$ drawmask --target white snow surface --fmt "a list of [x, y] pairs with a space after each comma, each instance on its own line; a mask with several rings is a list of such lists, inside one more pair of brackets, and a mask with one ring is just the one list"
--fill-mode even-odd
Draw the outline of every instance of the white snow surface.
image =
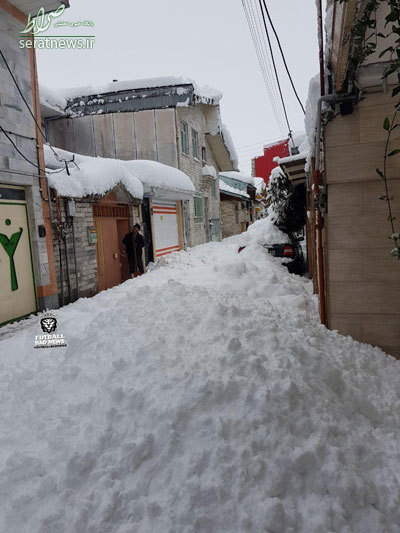
[[202, 167], [202, 175], [205, 176], [211, 176], [215, 179], [219, 178], [218, 177], [218, 174], [214, 166], [212, 165], [204, 165], [206, 166]]
[[254, 177], [254, 185], [256, 188], [256, 193], [258, 194], [262, 194], [266, 189], [266, 184], [263, 178], [258, 177]]
[[239, 195], [240, 196], [244, 198], [250, 198], [249, 194], [246, 192], [238, 188], [230, 186], [231, 185], [226, 184], [223, 180], [219, 179], [219, 187], [220, 191], [228, 193], [232, 193], [237, 196]]
[[95, 84], [71, 88], [63, 88], [58, 90], [64, 98], [69, 99], [77, 98], [83, 96], [98, 95], [122, 91], [173, 86], [187, 84], [193, 85], [195, 94], [202, 103], [217, 105], [224, 94], [217, 89], [207, 85], [200, 85], [192, 79], [187, 77], [166, 76], [160, 77], [132, 80], [125, 80], [114, 82], [108, 82], [101, 84]]
[[317, 114], [318, 100], [320, 97], [320, 75], [316, 74], [309, 82], [309, 89], [308, 96], [306, 104], [306, 114], [304, 119], [305, 129], [308, 139], [310, 150], [308, 160], [314, 155], [315, 151], [315, 140], [317, 121]]
[[51, 173], [55, 170], [63, 168], [64, 163], [58, 160], [49, 146], [44, 145], [47, 174], [50, 184], [61, 196], [82, 197], [89, 195], [104, 195], [120, 183], [136, 198], [143, 199], [143, 184], [146, 188], [157, 187], [178, 192], [193, 193], [195, 189], [193, 184], [189, 177], [180, 170], [154, 161], [142, 160], [125, 161], [107, 158], [97, 158], [71, 153], [67, 151], [55, 148], [56, 153], [69, 162], [75, 154], [75, 164], [71, 163], [68, 164], [70, 175], [68, 175], [66, 170], [62, 172]]
[[255, 186], [254, 178], [251, 176], [247, 174], [243, 173], [239, 171], [224, 171], [219, 174], [223, 176], [241, 181], [250, 185]]
[[230, 156], [230, 159], [235, 170], [239, 169], [238, 168], [238, 157], [234, 143], [229, 130], [227, 126], [225, 124], [221, 124], [221, 131], [223, 140], [226, 147]]
[[[173, 254], [159, 261], [148, 274], [88, 299], [83, 299], [58, 311], [58, 331], [66, 336], [68, 348], [33, 350], [34, 335], [41, 334], [38, 316], [1, 329], [0, 388], [1, 406], [0, 457], [1, 531], [12, 533], [125, 533], [220, 532], [379, 533], [400, 531], [399, 483], [400, 425], [400, 363], [380, 350], [328, 330], [320, 324], [310, 281], [290, 274], [264, 248], [252, 243], [253, 234], [273, 232], [268, 218], [255, 223], [246, 234]], [[246, 241], [247, 247], [238, 255], [238, 241]]]
[[67, 105], [67, 101], [66, 100], [59, 91], [52, 89], [40, 84], [39, 90], [40, 98], [40, 103], [45, 106], [56, 111], [58, 113], [62, 113], [63, 115], [65, 109]]

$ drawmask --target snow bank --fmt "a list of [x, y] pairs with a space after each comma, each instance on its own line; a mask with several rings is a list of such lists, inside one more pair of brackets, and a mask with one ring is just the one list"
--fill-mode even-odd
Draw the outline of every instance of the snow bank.
[[1, 329], [0, 391], [2, 415], [0, 421], [0, 456], [1, 532], [114, 533], [219, 532], [374, 533], [396, 532], [400, 530], [399, 483], [400, 397], [399, 363], [379, 350], [321, 327], [310, 281], [290, 274], [260, 246], [250, 245], [238, 255], [238, 241], [270, 227], [269, 219], [257, 222], [247, 234], [173, 254], [160, 261], [150, 273], [89, 299], [83, 299], [58, 311], [58, 331], [66, 336], [68, 347], [49, 350], [33, 350], [34, 336], [41, 333], [38, 317]]
[[180, 170], [154, 161], [142, 160], [123, 161], [117, 159], [97, 158], [75, 154], [56, 148], [56, 152], [65, 160], [70, 161], [75, 155], [75, 163], [69, 163], [70, 176], [66, 171], [54, 173], [52, 171], [63, 168], [64, 164], [55, 157], [50, 147], [45, 145], [45, 157], [50, 186], [56, 189], [61, 196], [83, 197], [89, 195], [103, 195], [120, 183], [136, 198], [143, 199], [143, 185], [147, 191], [153, 187], [174, 191], [193, 194], [195, 189], [193, 184], [189, 177]]
[[181, 77], [167, 76], [153, 78], [134, 80], [127, 80], [82, 86], [74, 88], [67, 88], [59, 89], [59, 92], [67, 99], [73, 99], [85, 96], [92, 96], [123, 91], [182, 85], [189, 84], [193, 86], [195, 94], [200, 102], [207, 104], [217, 105], [222, 97], [222, 92], [207, 85], [200, 85], [190, 78], [186, 77]]
[[226, 184], [223, 180], [219, 179], [219, 187], [220, 191], [233, 194], [236, 196], [240, 196], [243, 198], [250, 198], [249, 194], [246, 192], [238, 188], [230, 186], [231, 185]]

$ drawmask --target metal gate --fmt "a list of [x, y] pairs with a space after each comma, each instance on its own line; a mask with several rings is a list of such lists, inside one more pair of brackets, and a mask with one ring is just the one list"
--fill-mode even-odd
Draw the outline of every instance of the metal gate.
[[12, 187], [0, 184], [0, 319], [0, 324], [23, 317], [37, 310], [35, 286], [27, 211], [24, 187]]
[[176, 201], [162, 200], [153, 199], [153, 224], [155, 243], [155, 259], [180, 250], [178, 230], [177, 211]]

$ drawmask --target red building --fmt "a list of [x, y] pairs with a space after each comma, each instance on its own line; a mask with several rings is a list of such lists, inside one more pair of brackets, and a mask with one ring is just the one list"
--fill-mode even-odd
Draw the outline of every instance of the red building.
[[273, 160], [277, 157], [282, 158], [290, 156], [289, 147], [289, 138], [264, 146], [264, 155], [253, 158], [252, 162], [253, 176], [262, 177], [267, 185], [272, 171], [277, 165]]

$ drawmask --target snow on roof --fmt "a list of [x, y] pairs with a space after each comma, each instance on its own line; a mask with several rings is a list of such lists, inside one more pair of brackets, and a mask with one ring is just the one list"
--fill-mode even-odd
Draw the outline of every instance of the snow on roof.
[[67, 99], [74, 99], [79, 97], [104, 94], [132, 90], [183, 85], [192, 85], [194, 89], [194, 93], [202, 103], [208, 104], [217, 105], [222, 97], [222, 92], [207, 85], [203, 86], [200, 85], [192, 79], [187, 77], [180, 77], [168, 76], [134, 80], [125, 80], [113, 82], [109, 82], [102, 84], [94, 84], [72, 88], [63, 88], [58, 91]]
[[64, 114], [64, 111], [67, 105], [67, 101], [62, 95], [59, 91], [52, 89], [40, 84], [39, 90], [40, 98], [40, 104], [51, 110], [55, 111], [55, 114]]
[[214, 166], [210, 165], [205, 165], [202, 169], [202, 175], [205, 176], [211, 176], [215, 179], [217, 179], [217, 172]]
[[245, 192], [239, 189], [226, 184], [223, 180], [219, 179], [219, 187], [220, 191], [230, 194], [231, 194], [245, 198], [249, 198], [249, 195]]
[[55, 148], [61, 159], [69, 161], [75, 156], [74, 162], [68, 165], [70, 176], [66, 171], [51, 173], [64, 167], [64, 162], [57, 159], [49, 146], [44, 146], [47, 174], [50, 184], [61, 196], [82, 197], [90, 195], [104, 195], [118, 184], [122, 184], [132, 196], [139, 199], [143, 198], [144, 189], [142, 185], [189, 193], [194, 193], [194, 186], [189, 177], [179, 170], [157, 162], [144, 160], [127, 161], [105, 158], [96, 158], [73, 153]]
[[223, 176], [233, 179], [241, 181], [250, 185], [255, 186], [254, 183], [254, 179], [253, 177], [243, 173], [239, 171], [223, 171], [225, 172], [220, 172], [220, 175]]
[[[279, 165], [301, 160], [306, 159], [306, 170], [308, 170], [308, 160], [310, 152], [310, 147], [308, 137], [306, 132], [296, 132], [292, 134], [292, 136], [294, 145], [298, 148], [299, 152], [298, 154], [291, 155], [283, 158], [275, 157], [274, 161]], [[293, 144], [290, 142], [289, 148], [292, 149]]]
[[229, 153], [231, 162], [232, 162], [234, 168], [237, 169], [238, 167], [238, 156], [230, 133], [226, 125], [225, 124], [221, 124], [221, 132], [224, 143]]
[[317, 104], [320, 97], [320, 75], [316, 74], [309, 82], [309, 89], [308, 96], [306, 104], [306, 114], [304, 120], [305, 126], [305, 130], [307, 135], [310, 148], [310, 153], [309, 157], [314, 156], [314, 151], [317, 117]]
[[122, 164], [132, 175], [137, 177], [143, 185], [147, 186], [147, 188], [154, 187], [187, 193], [194, 193], [195, 189], [193, 182], [191, 180], [185, 173], [178, 169], [154, 161], [146, 160], [132, 160], [128, 161], [121, 161]]
[[258, 177], [254, 177], [254, 185], [256, 188], [256, 193], [259, 194], [266, 190], [266, 184], [263, 178]]

